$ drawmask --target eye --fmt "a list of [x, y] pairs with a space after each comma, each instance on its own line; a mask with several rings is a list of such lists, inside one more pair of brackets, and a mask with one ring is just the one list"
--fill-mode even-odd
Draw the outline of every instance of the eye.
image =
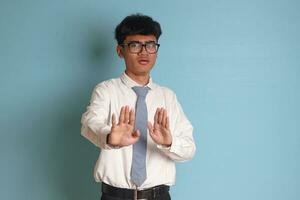
[[133, 43], [129, 43], [130, 48], [139, 48], [141, 44], [137, 42], [131, 42]]
[[149, 42], [145, 44], [147, 45], [146, 46], [149, 48], [156, 48], [156, 43], [154, 42]]

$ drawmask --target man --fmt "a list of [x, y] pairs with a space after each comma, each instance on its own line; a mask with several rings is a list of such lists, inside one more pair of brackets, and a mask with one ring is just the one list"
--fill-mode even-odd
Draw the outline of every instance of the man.
[[94, 177], [97, 182], [102, 182], [102, 200], [149, 199], [165, 200], [170, 199], [169, 187], [175, 183], [175, 161], [183, 161], [190, 160], [195, 154], [195, 145], [192, 134], [193, 128], [183, 112], [174, 92], [153, 82], [149, 74], [155, 63], [159, 46], [158, 41], [161, 34], [160, 24], [148, 16], [137, 14], [128, 16], [116, 27], [115, 36], [118, 43], [116, 50], [119, 57], [124, 59], [126, 68], [124, 73], [119, 78], [108, 80], [98, 84], [93, 91], [90, 103], [82, 117], [82, 135], [102, 150], [94, 170]]

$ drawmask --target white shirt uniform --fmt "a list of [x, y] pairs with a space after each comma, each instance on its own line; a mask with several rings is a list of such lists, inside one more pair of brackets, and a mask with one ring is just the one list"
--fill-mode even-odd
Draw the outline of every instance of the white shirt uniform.
[[[111, 121], [113, 112], [119, 119], [121, 107], [127, 105], [131, 108], [135, 109], [137, 97], [132, 87], [140, 85], [127, 76], [125, 72], [118, 78], [108, 80], [100, 83], [94, 88], [90, 102], [86, 112], [82, 115], [81, 124], [82, 122], [81, 134], [95, 145], [101, 148], [99, 157], [94, 169], [94, 175], [96, 182], [104, 182], [112, 186], [122, 188], [135, 189], [136, 187], [131, 181], [130, 175], [132, 160], [132, 145], [120, 148], [113, 148], [106, 144], [106, 138], [111, 129], [112, 121]], [[153, 124], [155, 112], [157, 108], [165, 108], [169, 117], [170, 127], [172, 138], [172, 145], [168, 148], [158, 145], [154, 142], [148, 132], [147, 145], [146, 167], [147, 171], [147, 180], [137, 189], [144, 189], [163, 184], [172, 186], [175, 182], [175, 161], [186, 161], [191, 159], [194, 155], [196, 147], [193, 138], [193, 127], [186, 117], [178, 101], [174, 92], [167, 88], [153, 83], [151, 77], [147, 85], [150, 89], [146, 97], [146, 102], [148, 113], [148, 120]]]

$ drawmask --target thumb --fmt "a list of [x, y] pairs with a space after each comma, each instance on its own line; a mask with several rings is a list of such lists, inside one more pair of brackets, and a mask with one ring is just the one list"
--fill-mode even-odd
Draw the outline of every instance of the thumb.
[[151, 134], [152, 132], [153, 134], [153, 127], [150, 121], [148, 121], [147, 126]]
[[140, 131], [138, 130], [137, 130], [136, 131], [132, 133], [132, 137], [131, 141], [132, 139], [132, 144], [136, 143], [139, 139], [140, 135]]
[[139, 138], [140, 136], [140, 132], [141, 131], [137, 130], [133, 132], [132, 135], [134, 138]]

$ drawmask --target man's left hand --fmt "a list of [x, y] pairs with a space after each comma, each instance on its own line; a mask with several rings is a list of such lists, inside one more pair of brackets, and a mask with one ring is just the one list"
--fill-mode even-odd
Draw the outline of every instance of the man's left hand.
[[157, 144], [165, 146], [170, 147], [172, 143], [172, 137], [171, 132], [169, 126], [169, 117], [168, 117], [166, 109], [162, 108], [157, 108], [154, 118], [154, 123], [152, 126], [151, 122], [148, 121], [148, 127], [150, 135], [152, 138]]

